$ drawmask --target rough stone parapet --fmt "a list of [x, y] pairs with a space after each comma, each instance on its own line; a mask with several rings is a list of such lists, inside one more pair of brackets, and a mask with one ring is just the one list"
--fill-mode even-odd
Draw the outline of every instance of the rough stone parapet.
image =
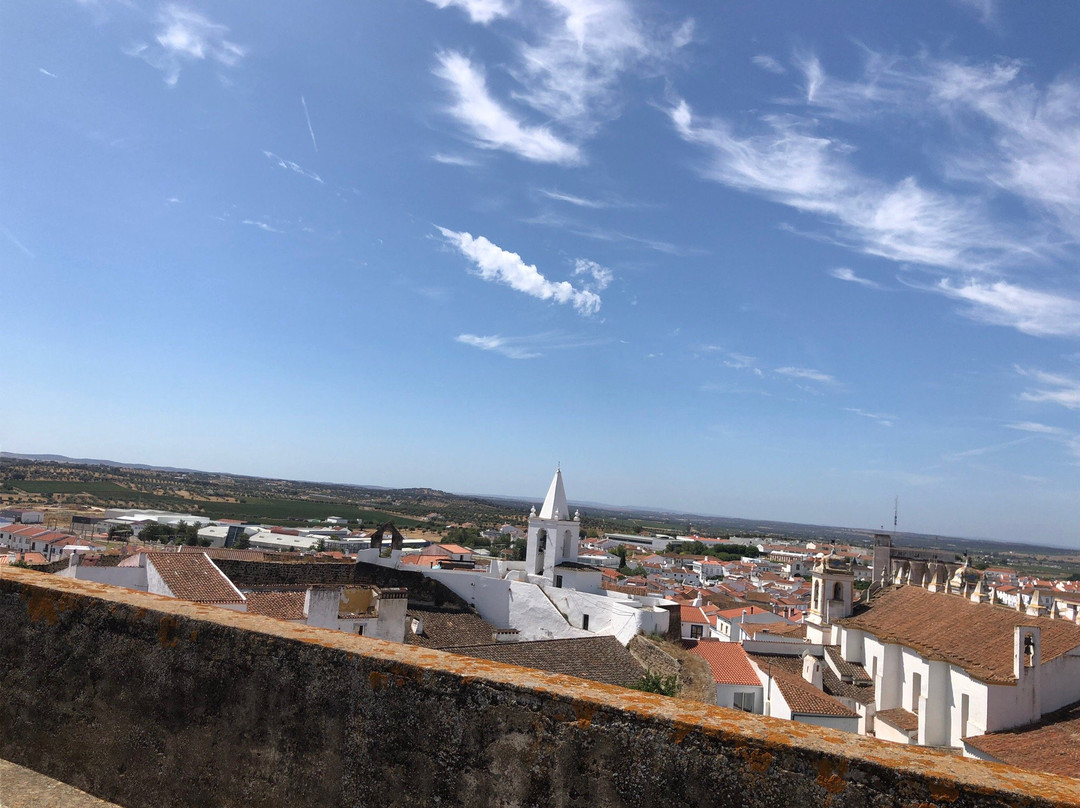
[[1080, 806], [1080, 783], [838, 732], [405, 645], [396, 644], [15, 568], [0, 578], [0, 756], [129, 808], [184, 806], [371, 806], [438, 805], [485, 806], [835, 806]]

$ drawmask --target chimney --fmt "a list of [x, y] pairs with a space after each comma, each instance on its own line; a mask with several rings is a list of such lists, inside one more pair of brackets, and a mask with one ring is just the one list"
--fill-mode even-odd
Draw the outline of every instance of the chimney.
[[817, 658], [807, 654], [803, 659], [803, 679], [818, 689], [822, 689], [822, 677], [821, 664]]

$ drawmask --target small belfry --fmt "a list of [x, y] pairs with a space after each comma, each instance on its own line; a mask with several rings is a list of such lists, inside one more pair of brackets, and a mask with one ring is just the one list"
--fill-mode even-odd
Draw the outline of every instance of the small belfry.
[[854, 579], [854, 573], [851, 559], [835, 554], [835, 548], [831, 548], [829, 552], [820, 558], [815, 565], [812, 572], [811, 606], [807, 621], [819, 625], [827, 625], [834, 621], [852, 615]]
[[526, 572], [530, 575], [542, 576], [550, 581], [555, 582], [555, 568], [562, 563], [576, 563], [578, 558], [578, 544], [580, 536], [580, 518], [578, 514], [571, 516], [566, 496], [560, 467], [555, 474], [538, 515], [534, 506], [529, 515], [526, 555]]

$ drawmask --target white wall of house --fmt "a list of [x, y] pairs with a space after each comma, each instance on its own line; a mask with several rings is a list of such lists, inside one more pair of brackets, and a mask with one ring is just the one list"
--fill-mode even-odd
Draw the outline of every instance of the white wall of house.
[[571, 626], [541, 588], [535, 584], [517, 581], [507, 581], [510, 585], [510, 597], [509, 601], [510, 619], [508, 626], [518, 629], [520, 633], [519, 637], [522, 641], [533, 640], [592, 636], [592, 632]]
[[877, 719], [874, 723], [875, 736], [879, 739], [903, 744], [910, 744], [911, 741], [907, 733], [893, 727], [885, 722]]
[[146, 567], [122, 567], [70, 566], [57, 572], [57, 576], [83, 580], [147, 592], [148, 586]]
[[[734, 703], [736, 694], [743, 696], [750, 695], [753, 700], [753, 708], [749, 711], [760, 715], [764, 709], [764, 689], [760, 686], [739, 685], [716, 683], [716, 705], [723, 707], [736, 708]], [[736, 709], [745, 709], [741, 707]]]

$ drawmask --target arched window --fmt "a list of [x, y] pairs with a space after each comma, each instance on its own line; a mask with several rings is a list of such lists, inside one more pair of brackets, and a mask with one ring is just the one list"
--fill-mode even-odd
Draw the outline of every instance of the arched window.
[[570, 530], [565, 530], [563, 537], [562, 558], [570, 558], [573, 554], [572, 550], [573, 550], [572, 544], [573, 544], [572, 536]]
[[814, 608], [818, 608], [819, 604], [819, 582], [814, 580], [813, 589], [813, 593], [812, 604]]
[[834, 594], [833, 599], [836, 600], [841, 601], [844, 599], [843, 594], [843, 588], [841, 583], [837, 582], [834, 586]]

